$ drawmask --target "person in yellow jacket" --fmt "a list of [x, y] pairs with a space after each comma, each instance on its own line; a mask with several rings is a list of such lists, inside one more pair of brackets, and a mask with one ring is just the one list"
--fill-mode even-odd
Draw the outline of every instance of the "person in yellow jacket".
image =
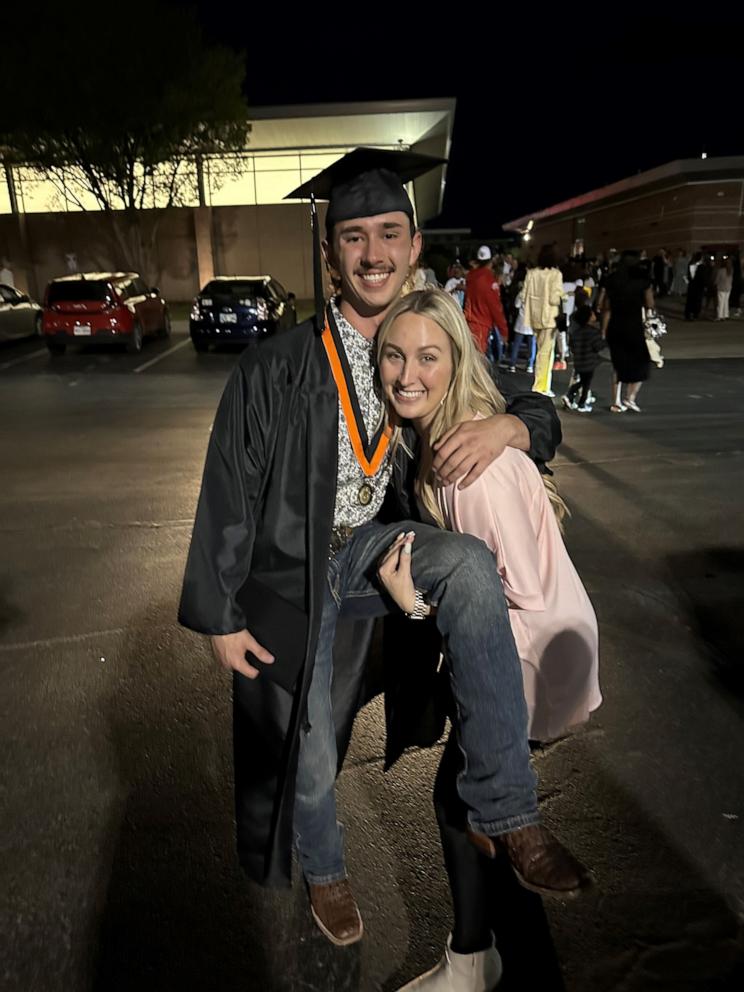
[[556, 332], [556, 322], [561, 302], [565, 295], [563, 288], [563, 277], [558, 265], [557, 255], [553, 245], [545, 245], [541, 248], [536, 267], [528, 270], [523, 289], [524, 303], [523, 315], [525, 324], [533, 329], [537, 337], [537, 350], [533, 391], [552, 397], [551, 383]]

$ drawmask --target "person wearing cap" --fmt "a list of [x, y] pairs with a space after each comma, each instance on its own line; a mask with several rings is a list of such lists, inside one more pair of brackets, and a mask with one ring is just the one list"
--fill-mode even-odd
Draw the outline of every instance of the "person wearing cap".
[[[410, 744], [432, 744], [442, 732], [439, 716], [426, 727], [414, 717], [429, 714], [442, 634], [447, 640], [453, 693], [462, 713], [470, 715], [457, 728], [470, 768], [461, 780], [462, 798], [470, 809], [474, 843], [480, 835], [494, 843], [538, 821], [534, 774], [530, 767], [519, 663], [493, 558], [479, 540], [438, 530], [413, 519], [416, 515], [405, 459], [393, 456], [374, 379], [374, 337], [387, 310], [398, 297], [420, 252], [421, 236], [414, 228], [412, 206], [402, 185], [440, 162], [410, 153], [357, 149], [291, 195], [328, 198], [325, 253], [339, 295], [313, 319], [244, 352], [227, 382], [212, 429], [179, 607], [179, 622], [210, 637], [215, 659], [233, 675], [235, 782], [238, 855], [247, 875], [264, 885], [290, 885], [292, 850], [296, 847], [317, 925], [334, 944], [351, 944], [363, 935], [361, 918], [346, 876], [342, 831], [336, 817], [335, 780], [364, 691], [364, 677], [373, 619], [393, 611], [375, 582], [376, 561], [401, 532], [417, 534], [411, 569], [419, 592], [410, 618], [390, 618], [399, 625], [386, 643], [387, 765]], [[512, 398], [507, 414], [455, 428], [440, 445], [433, 465], [443, 480], [468, 485], [508, 444], [528, 450], [537, 461], [549, 461], [561, 436], [555, 413], [530, 393]], [[582, 886], [570, 856], [560, 846], [537, 850], [525, 846], [515, 869], [531, 883], [552, 891]], [[436, 623], [411, 623], [429, 614], [431, 604], [437, 604]], [[478, 609], [484, 587], [488, 589], [489, 610]]]
[[477, 252], [478, 265], [467, 274], [464, 315], [480, 351], [487, 354], [489, 335], [495, 327], [502, 340], [508, 338], [508, 328], [502, 304], [499, 284], [493, 269], [493, 261], [491, 249], [486, 245], [481, 245]]

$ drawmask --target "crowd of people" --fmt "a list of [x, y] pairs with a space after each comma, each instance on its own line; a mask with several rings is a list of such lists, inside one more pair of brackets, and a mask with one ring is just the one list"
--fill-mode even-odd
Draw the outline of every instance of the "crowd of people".
[[[444, 287], [459, 303], [478, 347], [492, 363], [508, 373], [515, 373], [524, 351], [524, 371], [533, 376], [532, 390], [553, 398], [553, 373], [572, 367], [572, 376], [562, 400], [565, 409], [591, 414], [595, 400], [591, 387], [594, 373], [603, 361], [612, 364], [613, 380], [609, 408], [612, 413], [642, 412], [636, 397], [653, 364], [662, 368], [664, 361], [657, 339], [666, 327], [655, 316], [654, 287], [662, 285], [664, 293], [673, 291], [674, 267], [648, 259], [644, 253], [630, 250], [608, 256], [559, 258], [553, 245], [543, 245], [536, 262], [518, 260], [510, 251], [495, 256], [488, 245], [482, 245], [466, 269], [459, 261], [450, 266]], [[731, 275], [736, 263], [722, 259], [718, 272], [719, 311], [727, 317]]]
[[742, 315], [741, 297], [744, 275], [743, 262], [739, 249], [713, 254], [707, 250], [699, 250], [690, 255], [683, 249], [678, 249], [675, 258], [663, 247], [653, 258], [651, 264], [654, 294], [659, 299], [668, 296], [685, 297], [685, 319], [693, 320], [701, 316], [709, 317], [715, 309], [715, 320], [722, 320]]

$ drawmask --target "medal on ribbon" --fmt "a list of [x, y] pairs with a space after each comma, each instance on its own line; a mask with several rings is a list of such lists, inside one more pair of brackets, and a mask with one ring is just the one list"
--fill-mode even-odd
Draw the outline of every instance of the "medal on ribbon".
[[[370, 479], [377, 473], [387, 452], [393, 429], [383, 421], [372, 438], [368, 438], [365, 424], [346, 353], [329, 306], [326, 313], [326, 321], [322, 339], [337, 388], [341, 405], [346, 422], [349, 439], [356, 459], [364, 475]], [[365, 481], [358, 491], [357, 498], [360, 505], [367, 506], [373, 498], [374, 488], [371, 482]]]

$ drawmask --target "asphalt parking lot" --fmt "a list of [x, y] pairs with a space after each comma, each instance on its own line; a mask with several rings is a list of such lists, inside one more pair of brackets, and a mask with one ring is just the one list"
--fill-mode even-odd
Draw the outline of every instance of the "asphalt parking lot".
[[[313, 928], [302, 888], [268, 893], [244, 882], [233, 854], [228, 685], [211, 663], [205, 641], [175, 625], [175, 610], [212, 415], [236, 352], [194, 353], [182, 321], [169, 341], [148, 342], [137, 357], [112, 347], [51, 357], [37, 339], [0, 347], [0, 532], [0, 757], [3, 821], [0, 873], [0, 975], [6, 992], [224, 989], [392, 992], [439, 957], [450, 925], [449, 898], [429, 795], [440, 749], [410, 752], [385, 776], [380, 700], [362, 711], [339, 787], [352, 877], [365, 922], [365, 940], [349, 949], [334, 948]], [[553, 467], [573, 514], [565, 538], [600, 617], [603, 705], [587, 728], [535, 756], [545, 818], [594, 869], [596, 890], [576, 903], [543, 905], [493, 868], [493, 923], [505, 962], [504, 990], [739, 992], [744, 986], [744, 513], [744, 321], [686, 326], [671, 320], [664, 367], [640, 393], [643, 414], [609, 414], [607, 375], [597, 377], [594, 415], [562, 414], [566, 440]]]

